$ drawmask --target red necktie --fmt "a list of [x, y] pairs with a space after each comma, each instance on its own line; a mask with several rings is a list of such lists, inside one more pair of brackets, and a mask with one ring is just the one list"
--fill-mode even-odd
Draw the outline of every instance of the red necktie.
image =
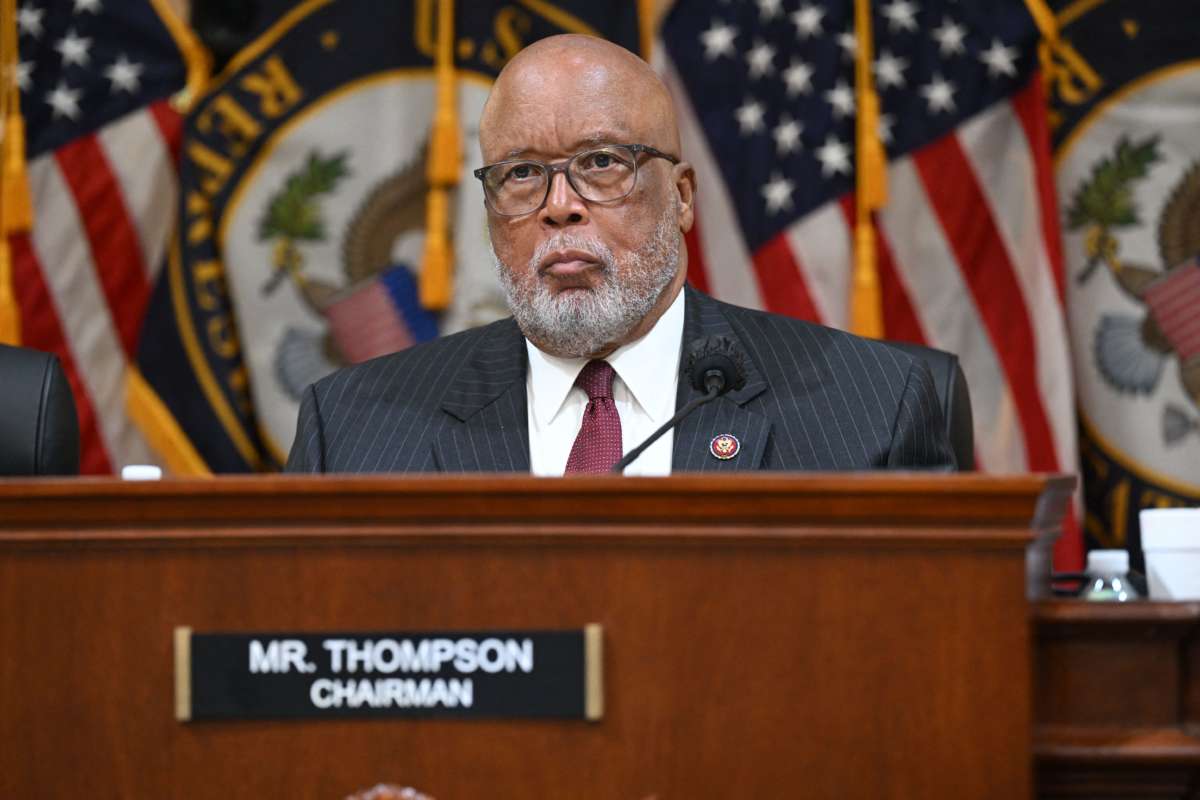
[[588, 394], [589, 400], [584, 412], [582, 424], [573, 446], [564, 473], [606, 473], [623, 456], [621, 423], [612, 395], [612, 388], [615, 371], [606, 361], [594, 360], [587, 363], [576, 380], [576, 384]]

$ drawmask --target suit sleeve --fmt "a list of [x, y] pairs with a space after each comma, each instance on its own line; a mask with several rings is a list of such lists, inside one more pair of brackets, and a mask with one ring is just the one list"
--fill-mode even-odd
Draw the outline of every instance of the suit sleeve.
[[918, 359], [913, 359], [899, 405], [888, 457], [888, 467], [895, 469], [923, 469], [952, 471], [957, 467], [948, 439], [943, 415], [932, 376], [927, 365]]
[[321, 473], [325, 471], [324, 456], [324, 441], [323, 426], [314, 385], [309, 386], [303, 396], [298, 416], [296, 433], [284, 471], [291, 473]]

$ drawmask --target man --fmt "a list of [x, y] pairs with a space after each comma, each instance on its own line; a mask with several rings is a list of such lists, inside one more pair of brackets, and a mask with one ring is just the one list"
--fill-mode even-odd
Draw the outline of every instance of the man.
[[743, 351], [745, 385], [703, 407], [636, 459], [625, 474], [667, 474], [673, 471], [783, 469], [945, 468], [954, 465], [928, 367], [892, 348], [820, 326], [723, 304], [684, 286], [687, 264], [681, 236], [692, 226], [696, 176], [682, 158], [670, 93], [650, 68], [633, 54], [604, 40], [567, 34], [542, 40], [521, 51], [499, 75], [479, 122], [484, 167], [475, 174], [482, 180], [494, 259], [514, 317], [338, 371], [309, 389], [303, 401], [288, 470], [309, 472], [528, 471], [541, 475], [606, 471], [697, 393], [680, 375], [683, 347], [702, 336], [726, 335]]

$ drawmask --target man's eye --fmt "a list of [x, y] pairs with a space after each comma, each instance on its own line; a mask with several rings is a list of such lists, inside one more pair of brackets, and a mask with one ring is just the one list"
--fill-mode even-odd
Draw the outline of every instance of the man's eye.
[[526, 180], [534, 176], [534, 170], [530, 164], [518, 164], [511, 167], [506, 174], [506, 180]]
[[613, 159], [611, 155], [606, 153], [599, 153], [592, 156], [590, 166], [594, 168], [603, 169], [608, 167], [613, 163]]

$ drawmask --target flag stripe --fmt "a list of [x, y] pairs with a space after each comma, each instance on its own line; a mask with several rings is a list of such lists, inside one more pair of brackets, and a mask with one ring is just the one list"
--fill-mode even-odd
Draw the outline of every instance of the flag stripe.
[[[959, 138], [1001, 239], [1030, 319], [1037, 322], [1029, 327], [1036, 355], [1035, 374], [1042, 404], [1051, 425], [1054, 449], [1053, 462], [1030, 461], [1031, 470], [1055, 470], [1076, 460], [1074, 407], [1071, 382], [1072, 364], [1068, 346], [1069, 337], [1064, 312], [1053, 277], [1054, 269], [1043, 238], [1037, 186], [1036, 167], [1024, 129], [1009, 104], [1000, 103], [976, 117], [958, 132]], [[997, 151], [1007, 154], [1002, 160], [995, 157]]]
[[918, 152], [914, 159], [931, 203], [936, 210], [981, 316], [999, 355], [1022, 421], [1028, 465], [1050, 465], [1057, 463], [1049, 421], [1036, 385], [1037, 354], [1034, 346], [1029, 315], [1001, 236], [991, 215], [979, 211], [987, 207], [986, 198], [956, 136], [946, 136]]
[[[873, 221], [876, 237], [876, 270], [880, 285], [880, 291], [885, 338], [927, 344], [927, 338], [917, 318], [908, 292], [899, 280], [891, 247], [881, 226]], [[857, 217], [854, 194], [845, 194], [839, 203], [841, 214], [847, 230], [847, 239], [855, 226]], [[854, 268], [853, 258], [848, 255], [848, 267], [844, 271], [848, 277]], [[847, 277], [848, 288], [851, 279]]]
[[710, 292], [707, 275], [708, 269], [699, 236], [698, 229], [698, 219], [685, 235], [684, 240], [688, 260], [687, 273], [687, 280], [697, 289], [706, 293]]
[[[141, 263], [148, 283], [152, 285], [164, 260], [166, 244], [174, 224], [178, 188], [172, 153], [156, 120], [149, 112], [141, 111], [126, 116], [100, 130], [97, 135], [132, 225], [137, 232]], [[177, 120], [178, 114], [170, 114]]]
[[758, 249], [753, 256], [754, 268], [759, 281], [760, 289], [767, 310], [812, 321], [819, 319], [816, 308], [809, 293], [802, 273], [794, 258], [785, 234], [780, 234]]
[[[149, 105], [146, 110], [150, 113], [162, 136], [164, 142], [166, 143], [173, 167], [179, 167], [181, 152], [183, 117], [172, 109], [167, 100], [160, 100]], [[170, 174], [173, 178], [178, 174], [173, 168]]]
[[721, 173], [692, 107], [686, 100], [686, 91], [669, 61], [665, 60], [665, 48], [658, 47], [655, 61], [670, 91], [677, 100], [678, 121], [683, 154], [694, 165], [697, 175], [706, 177], [698, 181], [696, 207], [698, 234], [708, 266], [707, 277], [713, 294], [727, 302], [751, 308], [763, 309], [764, 303], [753, 275], [750, 255], [742, 233], [735, 223], [737, 216], [727, 188], [719, 177]]
[[127, 357], [133, 358], [136, 353], [137, 336], [150, 292], [150, 286], [142, 259], [140, 240], [131, 223], [124, 201], [107, 157], [95, 135], [84, 135], [59, 149], [55, 154], [60, 174], [67, 184], [79, 212], [77, 216], [91, 251], [91, 259]]
[[1013, 96], [1010, 101], [1017, 118], [1023, 127], [1029, 147], [1028, 155], [1032, 156], [1034, 163], [1034, 177], [1041, 221], [1042, 242], [1046, 249], [1056, 290], [1056, 296], [1061, 307], [1065, 308], [1065, 265], [1061, 229], [1057, 213], [1058, 207], [1051, 154], [1050, 139], [1046, 110], [1047, 105], [1040, 72], [1036, 72], [1025, 88]]
[[81, 380], [76, 360], [67, 340], [28, 234], [22, 233], [10, 237], [15, 292], [21, 309], [22, 341], [27, 345], [57, 355], [66, 373], [74, 398], [80, 430], [80, 471], [84, 474], [106, 474], [112, 471], [103, 441], [98, 430], [96, 411], [89, 393]]
[[878, 267], [883, 303], [883, 314], [884, 328], [887, 338], [928, 345], [928, 338], [922, 327], [909, 294], [900, 278], [892, 248], [885, 231], [880, 227], [876, 227]]
[[842, 328], [849, 327], [851, 244], [851, 230], [837, 201], [825, 204], [790, 227], [786, 233], [788, 241], [803, 269], [809, 295], [812, 299], [818, 314], [816, 320], [824, 324]]
[[889, 187], [894, 197], [904, 197], [905, 203], [891, 202], [880, 214], [880, 226], [893, 257], [897, 278], [913, 301], [920, 324], [929, 345], [957, 353], [971, 391], [976, 446], [980, 463], [997, 472], [1023, 472], [1027, 468], [1022, 425], [994, 344], [983, 327], [978, 310], [911, 158], [896, 161], [889, 171]]
[[55, 220], [55, 225], [34, 225], [32, 242], [68, 345], [74, 354], [80, 380], [97, 411], [98, 426], [111, 463], [115, 466], [133, 463], [150, 463], [150, 453], [144, 441], [124, 413], [124, 384], [126, 360], [102, 286], [91, 258], [86, 231], [67, 183], [52, 154], [30, 162], [29, 176], [38, 198], [37, 212], [41, 218]]

